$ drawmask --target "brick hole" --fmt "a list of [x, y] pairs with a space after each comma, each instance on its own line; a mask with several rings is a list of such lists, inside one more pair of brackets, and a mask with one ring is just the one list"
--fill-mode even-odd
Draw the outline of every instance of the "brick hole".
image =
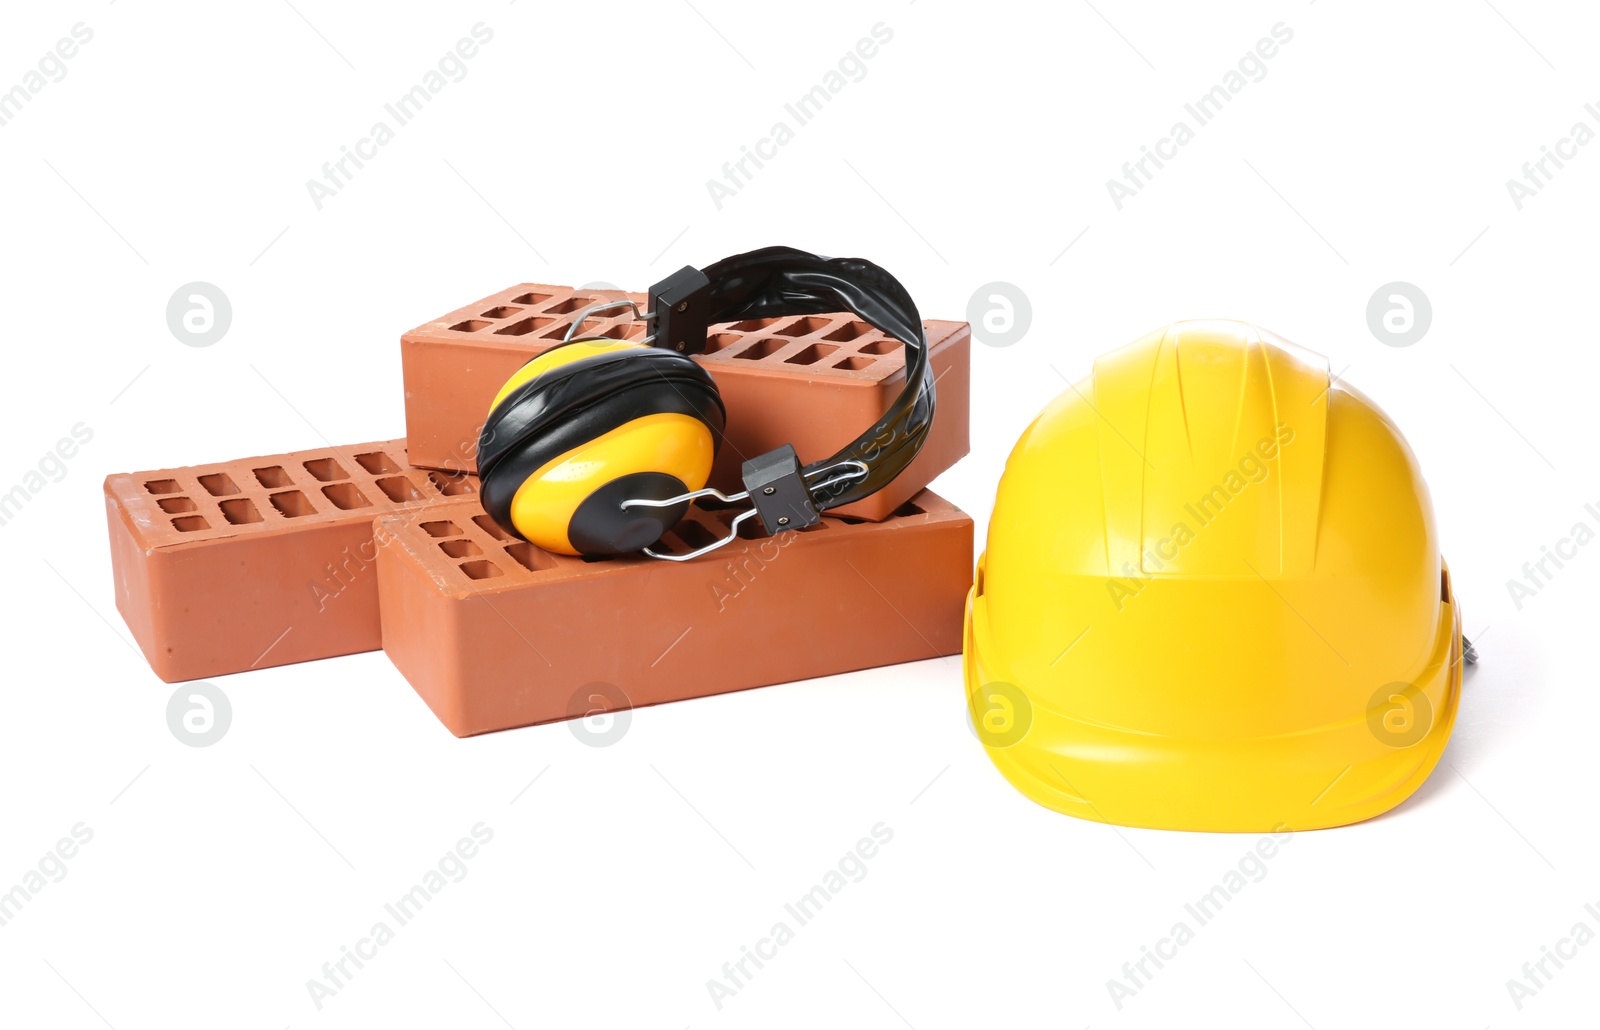
[[321, 482], [329, 482], [348, 478], [348, 473], [340, 466], [336, 460], [330, 457], [310, 460], [303, 462], [303, 467], [316, 479]]
[[271, 495], [271, 501], [274, 507], [287, 518], [294, 518], [314, 514], [316, 510], [306, 496], [298, 490], [294, 490]]
[[556, 567], [556, 560], [546, 552], [525, 541], [518, 541], [506, 545], [504, 549], [507, 555], [530, 572], [536, 572]]
[[849, 321], [822, 338], [825, 340], [835, 342], [846, 342], [854, 340], [876, 331], [870, 324], [863, 321]]
[[449, 327], [450, 331], [466, 333], [475, 333], [481, 331], [490, 327], [493, 323], [489, 321], [474, 319], [469, 319]]
[[783, 328], [774, 330], [776, 334], [788, 337], [799, 337], [812, 334], [826, 327], [831, 323], [831, 318], [810, 316], [797, 319]]
[[557, 319], [546, 317], [530, 317], [516, 322], [497, 330], [495, 335], [521, 336], [527, 335], [552, 324]]
[[786, 363], [805, 365], [817, 363], [830, 356], [839, 349], [836, 345], [818, 343], [810, 345], [791, 357], [785, 359]]
[[370, 506], [370, 502], [353, 483], [344, 482], [329, 485], [322, 488], [323, 493], [335, 507], [341, 510], [350, 510]]
[[633, 340], [637, 340], [648, 334], [648, 326], [646, 322], [635, 320], [623, 324], [626, 330], [622, 338]]
[[429, 471], [428, 477], [439, 491], [446, 496], [455, 496], [474, 493], [474, 489], [471, 477], [463, 473], [453, 473], [441, 471]]
[[397, 473], [400, 469], [396, 462], [387, 453], [379, 451], [356, 455], [355, 459], [365, 471], [373, 475], [379, 475]]
[[549, 306], [544, 309], [547, 313], [556, 314], [565, 314], [572, 313], [599, 302], [605, 298], [575, 295], [565, 300]]
[[227, 473], [214, 473], [198, 476], [198, 481], [207, 492], [213, 496], [225, 496], [239, 493], [240, 489]]
[[158, 504], [162, 511], [168, 513], [178, 513], [189, 512], [197, 510], [197, 506], [194, 501], [186, 497], [170, 497], [159, 500]]
[[181, 487], [175, 479], [149, 481], [144, 484], [147, 491], [155, 495], [180, 493]]
[[926, 514], [926, 510], [919, 506], [913, 501], [908, 501], [892, 512], [892, 517], [903, 517]]
[[473, 521], [483, 530], [491, 536], [503, 542], [517, 539], [507, 532], [494, 521], [492, 517], [486, 514], [481, 514], [473, 517]]
[[424, 496], [408, 478], [401, 476], [393, 476], [377, 480], [377, 486], [393, 501], [397, 503], [413, 502], [422, 500]]
[[892, 353], [902, 347], [901, 341], [890, 338], [885, 338], [867, 343], [858, 348], [860, 353], [870, 355], [882, 355]]
[[787, 345], [787, 340], [779, 338], [764, 338], [756, 340], [732, 356], [738, 359], [756, 360], [770, 357]]
[[708, 336], [705, 353], [712, 353], [723, 350], [736, 344], [744, 339], [743, 334], [733, 333], [719, 333]]
[[871, 357], [849, 356], [835, 363], [832, 367], [842, 369], [854, 371], [861, 371], [875, 364], [876, 359]]
[[453, 558], [475, 557], [483, 554], [482, 550], [474, 541], [464, 538], [440, 540], [439, 547], [444, 553]]
[[752, 517], [740, 524], [737, 531], [737, 535], [740, 539], [751, 540], [764, 538], [768, 535], [763, 528], [758, 518]]
[[287, 487], [293, 485], [290, 476], [280, 465], [253, 469], [254, 476], [262, 486], [271, 489]]
[[424, 522], [419, 527], [429, 535], [436, 538], [462, 535], [462, 530], [453, 523], [447, 520]]
[[540, 304], [550, 299], [551, 295], [528, 292], [512, 298], [512, 303], [523, 305], [533, 305]]
[[473, 580], [481, 580], [503, 576], [504, 572], [498, 566], [486, 560], [475, 560], [461, 563], [459, 567], [463, 573]]
[[208, 529], [209, 525], [205, 518], [197, 515], [175, 517], [171, 521], [173, 526], [180, 532], [190, 532]]
[[219, 506], [225, 519], [229, 524], [236, 525], [264, 522], [263, 517], [249, 498], [235, 498], [230, 500], [219, 502]]
[[731, 324], [727, 328], [740, 332], [755, 332], [764, 330], [783, 320], [781, 316], [772, 318], [750, 319]]
[[502, 305], [490, 309], [481, 313], [481, 318], [498, 320], [513, 316], [522, 312], [523, 308], [514, 306]]
[[687, 546], [691, 550], [710, 545], [718, 539], [718, 535], [714, 533], [703, 524], [697, 521], [686, 519], [678, 524], [675, 528], [675, 533]]

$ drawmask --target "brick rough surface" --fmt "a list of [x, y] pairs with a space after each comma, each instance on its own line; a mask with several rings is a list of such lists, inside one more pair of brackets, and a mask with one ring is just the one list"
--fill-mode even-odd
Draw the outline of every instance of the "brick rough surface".
[[403, 521], [435, 507], [456, 506], [477, 494], [474, 477], [408, 466], [405, 441], [399, 440], [259, 457], [216, 464], [109, 476], [104, 484], [117, 606], [154, 671], [165, 681], [175, 682], [376, 649], [381, 645], [372, 525], [374, 516], [387, 515]]
[[[953, 505], [926, 490], [886, 520], [877, 523], [828, 517], [806, 530], [743, 540], [691, 562], [669, 563], [636, 556], [594, 561], [550, 554], [504, 534], [473, 502], [431, 513], [427, 519], [384, 516], [376, 520], [384, 650], [445, 726], [458, 737], [564, 719], [595, 711], [641, 706], [960, 653], [965, 595], [971, 582], [973, 522]], [[692, 509], [667, 542], [680, 553], [726, 533], [729, 513]]]

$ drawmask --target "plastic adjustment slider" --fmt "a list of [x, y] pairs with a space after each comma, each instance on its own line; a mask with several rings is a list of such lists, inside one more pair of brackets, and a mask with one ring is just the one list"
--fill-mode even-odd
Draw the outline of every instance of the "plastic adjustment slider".
[[654, 346], [688, 355], [703, 354], [706, 346], [710, 299], [710, 282], [705, 274], [692, 266], [686, 266], [650, 287], [648, 307], [652, 320], [650, 332]]
[[760, 521], [769, 535], [786, 530], [798, 529], [817, 524], [820, 516], [803, 475], [797, 454], [792, 445], [786, 445], [745, 461], [741, 468], [742, 479]]

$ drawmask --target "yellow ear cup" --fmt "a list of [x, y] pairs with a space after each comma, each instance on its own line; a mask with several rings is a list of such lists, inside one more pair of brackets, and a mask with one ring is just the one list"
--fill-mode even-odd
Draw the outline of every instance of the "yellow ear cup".
[[[555, 458], [526, 478], [513, 496], [510, 518], [520, 535], [547, 551], [572, 555], [583, 553], [573, 542], [570, 536], [599, 535], [600, 527], [589, 527], [578, 512], [596, 492], [597, 485], [651, 473], [671, 477], [676, 483], [669, 496], [702, 488], [708, 479], [715, 452], [714, 439], [707, 424], [692, 416], [665, 412], [639, 417]], [[659, 509], [641, 508], [633, 513], [637, 525], [620, 527], [621, 545], [616, 550], [636, 550], [652, 543], [661, 536], [654, 520]], [[647, 534], [648, 538], [632, 546], [624, 546]]]
[[666, 501], [705, 486], [726, 417], [714, 383], [702, 367], [683, 355], [629, 341], [594, 339], [556, 346], [531, 360], [511, 376], [495, 397], [479, 440], [478, 459], [484, 509], [502, 526], [546, 550], [563, 554], [607, 555], [639, 550], [652, 544], [685, 514], [687, 501], [666, 505], [630, 505], [633, 500]]

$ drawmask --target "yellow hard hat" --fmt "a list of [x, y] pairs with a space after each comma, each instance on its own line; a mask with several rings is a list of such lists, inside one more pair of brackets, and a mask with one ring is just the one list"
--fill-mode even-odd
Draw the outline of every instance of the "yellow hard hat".
[[1376, 816], [1407, 798], [1430, 774], [1448, 741], [1459, 698], [1464, 642], [1429, 498], [1416, 459], [1395, 425], [1369, 399], [1329, 375], [1327, 360], [1245, 322], [1196, 321], [1174, 324], [1096, 360], [1091, 377], [1065, 391], [1029, 426], [1008, 459], [967, 607], [964, 668], [970, 712], [991, 759], [1019, 790], [1044, 806], [1082, 818], [1140, 827], [1249, 832], [1338, 826]]

